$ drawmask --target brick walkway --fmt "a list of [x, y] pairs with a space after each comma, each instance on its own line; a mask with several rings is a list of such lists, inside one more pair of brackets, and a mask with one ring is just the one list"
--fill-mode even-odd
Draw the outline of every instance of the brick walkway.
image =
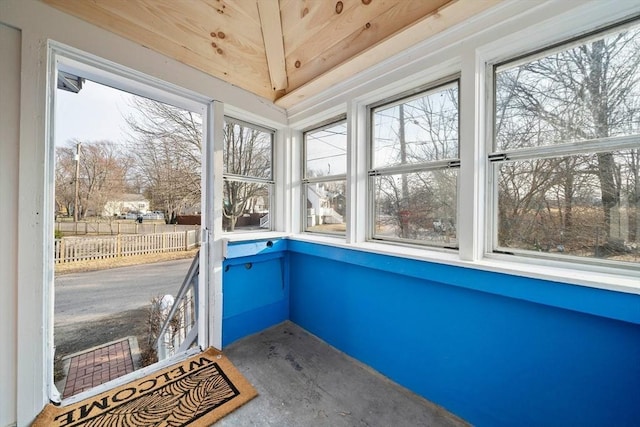
[[63, 395], [63, 399], [134, 371], [134, 367], [129, 340], [124, 338], [123, 340], [107, 344], [105, 346], [96, 348], [71, 356], [65, 385]]

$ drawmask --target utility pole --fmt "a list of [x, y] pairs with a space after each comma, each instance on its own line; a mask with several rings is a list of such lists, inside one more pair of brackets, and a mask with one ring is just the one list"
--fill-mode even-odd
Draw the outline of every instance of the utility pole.
[[79, 216], [78, 218], [79, 202], [79, 181], [80, 159], [80, 152], [81, 142], [77, 142], [76, 145], [75, 164], [76, 162], [75, 169], [75, 187], [74, 210], [74, 222], [78, 222]]

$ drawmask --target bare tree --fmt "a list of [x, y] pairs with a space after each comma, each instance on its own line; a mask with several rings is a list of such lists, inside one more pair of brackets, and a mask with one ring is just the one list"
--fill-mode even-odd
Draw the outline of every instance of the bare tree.
[[[497, 74], [496, 131], [498, 150], [504, 150], [599, 139], [638, 133], [636, 104], [640, 93], [640, 48], [637, 29], [608, 36], [552, 54]], [[593, 203], [593, 199], [599, 196], [602, 208], [602, 219], [590, 225], [598, 245], [598, 229], [603, 231], [603, 240], [608, 241], [613, 238], [613, 219], [620, 215], [623, 175], [627, 182], [626, 188], [629, 204], [637, 203], [637, 179], [633, 173], [633, 156], [626, 156], [628, 168], [623, 168], [624, 156], [613, 151], [599, 151], [589, 155], [579, 155], [510, 165], [501, 167], [500, 218], [508, 227], [500, 227], [501, 241], [517, 240], [524, 227], [513, 227], [513, 221], [519, 218], [524, 222], [546, 217], [535, 210], [550, 204], [552, 195], [556, 194], [554, 206], [547, 209], [547, 219], [560, 214], [559, 228], [549, 233], [566, 237], [580, 231], [581, 227], [575, 224], [575, 197], [582, 196], [582, 206]], [[629, 223], [637, 222], [635, 210], [629, 209]], [[517, 180], [519, 175], [533, 181], [527, 186]], [[531, 200], [536, 200], [534, 209], [527, 205]]]
[[81, 141], [71, 140], [68, 147], [56, 147], [56, 202], [58, 211], [66, 211], [69, 215], [75, 207], [75, 184], [78, 180], [79, 212], [79, 217], [85, 217], [90, 213], [98, 216], [102, 215], [107, 201], [112, 200], [124, 192], [126, 188], [126, 177], [130, 165], [127, 157], [123, 155], [116, 144], [106, 141], [82, 142], [78, 154], [79, 169], [76, 177], [76, 147]]
[[255, 178], [260, 181], [271, 179], [272, 145], [271, 134], [233, 121], [226, 121], [224, 131], [224, 163], [226, 178], [224, 182], [224, 202], [223, 211], [225, 228], [230, 231], [234, 230], [238, 218], [245, 213], [255, 202], [256, 198], [269, 199], [269, 189], [264, 182], [258, 182], [247, 180], [247, 178]]
[[[445, 233], [449, 236], [455, 235], [456, 221], [457, 169], [438, 169], [420, 171], [418, 166], [417, 171], [402, 172], [391, 175], [382, 175], [376, 181], [376, 198], [387, 223], [393, 226], [398, 237], [411, 239], [428, 240], [436, 237], [434, 233]], [[458, 156], [458, 89], [450, 86], [377, 113], [384, 117], [392, 145], [384, 144], [377, 150], [388, 152], [384, 166], [409, 165], [420, 165], [443, 160], [456, 160]]]
[[55, 195], [56, 211], [61, 214], [70, 215], [73, 213], [75, 198], [75, 172], [74, 149], [70, 147], [56, 147], [55, 152]]
[[202, 117], [196, 113], [153, 100], [135, 97], [131, 102], [137, 113], [125, 118], [130, 131], [129, 150], [134, 161], [134, 170], [130, 180], [143, 188], [153, 207], [164, 210], [166, 222], [174, 222], [177, 216], [187, 208], [199, 207], [201, 196], [201, 179]]
[[633, 242], [637, 242], [640, 234], [640, 222], [638, 218], [640, 214], [640, 149], [629, 150], [628, 156], [625, 157], [627, 168], [628, 170], [626, 176], [627, 178], [625, 183], [627, 196], [628, 206], [629, 240]]
[[[135, 164], [135, 173], [130, 176], [130, 180], [143, 187], [153, 206], [162, 208], [167, 214], [167, 221], [172, 221], [187, 209], [200, 206], [201, 192], [202, 117], [195, 113], [148, 99], [136, 98], [131, 102], [138, 113], [126, 118], [130, 131], [131, 141], [129, 145]], [[271, 134], [237, 122], [227, 120], [224, 129], [224, 204], [223, 208], [225, 228], [233, 231], [238, 217], [257, 207], [257, 199], [269, 200], [269, 190], [264, 183], [252, 181], [252, 177], [257, 180], [271, 179]]]

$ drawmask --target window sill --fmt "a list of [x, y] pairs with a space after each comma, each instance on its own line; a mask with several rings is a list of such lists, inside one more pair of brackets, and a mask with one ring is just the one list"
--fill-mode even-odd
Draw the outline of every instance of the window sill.
[[640, 278], [637, 272], [626, 270], [617, 270], [613, 268], [595, 270], [589, 270], [587, 265], [579, 269], [575, 268], [575, 264], [559, 261], [546, 261], [516, 256], [513, 260], [507, 258], [515, 257], [496, 254], [488, 254], [484, 259], [469, 264], [476, 265], [481, 269], [526, 277], [575, 285], [626, 293], [640, 294]]
[[221, 240], [226, 243], [242, 242], [247, 241], [258, 240], [277, 239], [281, 239], [290, 236], [290, 233], [270, 231], [265, 231], [263, 232], [229, 232], [221, 234]]

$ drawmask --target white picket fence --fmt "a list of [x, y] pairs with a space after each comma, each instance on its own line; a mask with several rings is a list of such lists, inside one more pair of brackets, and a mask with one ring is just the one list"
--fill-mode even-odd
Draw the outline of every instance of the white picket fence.
[[184, 251], [200, 246], [200, 230], [187, 230], [180, 232], [172, 232], [152, 234], [125, 235], [86, 237], [64, 237], [60, 239], [55, 239], [55, 263], [66, 263], [76, 261], [106, 259], [126, 256], [169, 252]]
[[105, 222], [93, 222], [89, 221], [71, 222], [61, 222], [59, 221], [55, 223], [55, 231], [70, 235], [107, 235], [130, 234], [150, 234], [174, 232], [179, 232], [198, 229], [199, 225], [188, 225], [170, 224], [146, 222], [140, 223], [131, 221], [121, 222], [117, 221]]

